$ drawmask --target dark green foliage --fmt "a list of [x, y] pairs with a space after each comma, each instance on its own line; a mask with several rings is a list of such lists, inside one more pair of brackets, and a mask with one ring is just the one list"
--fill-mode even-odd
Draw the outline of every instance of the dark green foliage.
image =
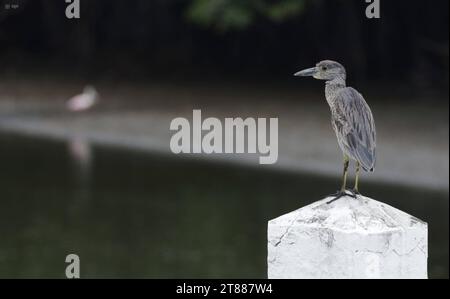
[[293, 17], [301, 13], [304, 8], [305, 0], [286, 0], [278, 1], [256, 0], [243, 1], [239, 0], [193, 0], [187, 11], [187, 16], [189, 20], [199, 25], [215, 29], [220, 31], [237, 30], [242, 30], [252, 25], [257, 18], [263, 18], [275, 22], [280, 22], [288, 18]]

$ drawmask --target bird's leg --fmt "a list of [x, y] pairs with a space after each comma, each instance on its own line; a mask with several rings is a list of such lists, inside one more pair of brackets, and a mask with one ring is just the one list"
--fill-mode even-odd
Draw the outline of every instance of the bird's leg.
[[360, 195], [359, 188], [359, 176], [360, 168], [360, 164], [357, 160], [356, 165], [356, 171], [355, 182], [353, 190], [352, 190], [355, 195]]
[[346, 156], [344, 156], [344, 168], [343, 172], [342, 181], [341, 192], [345, 193], [346, 187], [347, 176], [349, 164], [349, 158]]
[[347, 195], [346, 190], [347, 172], [348, 174], [349, 159], [345, 154], [344, 156], [344, 166], [342, 178], [342, 184], [341, 189], [337, 192], [338, 193], [331, 195], [335, 197], [330, 201], [326, 203], [329, 204], [333, 202], [342, 197]]

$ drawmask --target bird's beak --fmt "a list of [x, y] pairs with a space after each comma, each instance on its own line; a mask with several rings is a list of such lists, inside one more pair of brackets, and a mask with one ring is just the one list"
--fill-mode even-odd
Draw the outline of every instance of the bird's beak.
[[295, 76], [313, 76], [315, 75], [317, 71], [317, 67], [312, 67], [314, 68], [309, 68], [298, 72], [293, 75]]

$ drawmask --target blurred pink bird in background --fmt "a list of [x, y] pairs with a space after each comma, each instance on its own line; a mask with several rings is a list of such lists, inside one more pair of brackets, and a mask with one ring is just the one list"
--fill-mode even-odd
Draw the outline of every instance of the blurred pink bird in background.
[[84, 88], [82, 93], [71, 98], [66, 102], [66, 108], [71, 111], [76, 112], [84, 111], [89, 109], [93, 107], [98, 101], [99, 99], [99, 95], [95, 88], [89, 85]]

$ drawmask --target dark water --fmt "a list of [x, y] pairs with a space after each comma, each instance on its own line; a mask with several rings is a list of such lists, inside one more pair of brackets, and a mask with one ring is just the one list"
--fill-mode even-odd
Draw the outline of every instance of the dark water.
[[[65, 277], [65, 255], [76, 252], [81, 258], [81, 277], [142, 278], [266, 278], [266, 224], [268, 220], [309, 203], [336, 189], [337, 179], [331, 179], [250, 168], [227, 166], [104, 148], [94, 148], [89, 164], [89, 151], [82, 144], [75, 146], [79, 162], [71, 156], [67, 144], [6, 136], [1, 136], [0, 141], [1, 166], [0, 171], [0, 278]], [[364, 184], [365, 193], [414, 215], [429, 223], [429, 277], [448, 277], [449, 219], [448, 193], [440, 193]]]

